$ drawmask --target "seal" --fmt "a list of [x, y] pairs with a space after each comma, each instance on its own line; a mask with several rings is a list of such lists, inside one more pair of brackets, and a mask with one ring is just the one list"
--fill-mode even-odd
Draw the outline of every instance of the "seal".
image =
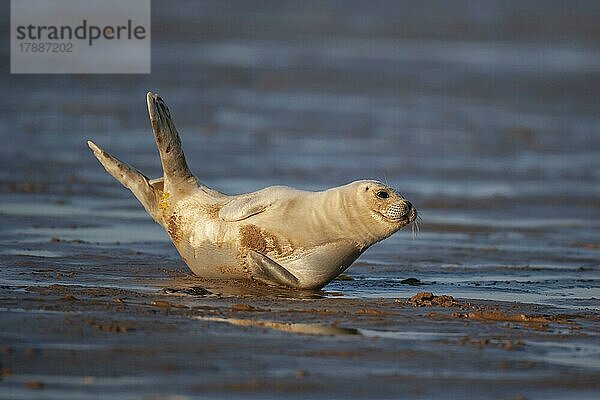
[[359, 180], [346, 185], [318, 192], [305, 191], [283, 186], [273, 186], [255, 192], [232, 196], [221, 193], [200, 183], [189, 170], [182, 148], [181, 141], [168, 108], [158, 95], [147, 93], [148, 111], [163, 170], [163, 177], [151, 180], [131, 166], [119, 160], [88, 140], [88, 145], [105, 170], [132, 192], [152, 218], [165, 229], [186, 264], [198, 277], [228, 279], [251, 279], [266, 283], [304, 289], [320, 289], [345, 270], [370, 246], [388, 237], [417, 218], [417, 211], [411, 203], [385, 184], [375, 180]]

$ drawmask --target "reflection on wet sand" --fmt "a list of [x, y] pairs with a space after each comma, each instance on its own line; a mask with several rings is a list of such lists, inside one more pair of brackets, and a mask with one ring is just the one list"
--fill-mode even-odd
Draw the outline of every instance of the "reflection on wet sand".
[[[233, 297], [257, 297], [272, 298], [295, 299], [314, 299], [323, 298], [329, 295], [329, 292], [322, 290], [301, 290], [263, 284], [259, 282], [235, 280], [222, 280], [198, 278], [192, 275], [185, 275], [185, 276], [170, 279], [168, 282], [160, 281], [153, 282], [156, 285], [160, 285], [165, 293], [204, 297], [204, 296]], [[168, 283], [168, 287], [163, 286]]]
[[339, 327], [332, 325], [325, 325], [302, 323], [292, 323], [269, 321], [250, 319], [226, 318], [210, 317], [197, 317], [197, 319], [205, 321], [220, 322], [226, 323], [238, 326], [266, 328], [290, 333], [310, 335], [323, 335], [327, 336], [344, 335], [360, 335], [359, 329]]

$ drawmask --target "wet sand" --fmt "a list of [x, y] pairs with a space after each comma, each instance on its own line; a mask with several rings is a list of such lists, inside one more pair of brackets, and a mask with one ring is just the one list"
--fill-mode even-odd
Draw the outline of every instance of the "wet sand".
[[[471, 6], [434, 1], [412, 6], [392, 1], [254, 5], [244, 2], [153, 2], [153, 74], [146, 76], [9, 76], [8, 61], [0, 64], [0, 122], [0, 398], [276, 398], [411, 398], [594, 399], [600, 397], [600, 162], [600, 54], [598, 50], [600, 7], [597, 3], [483, 1]], [[388, 181], [416, 205], [424, 218], [419, 236], [405, 230], [368, 250], [342, 277], [318, 292], [298, 292], [234, 282], [205, 281], [192, 277], [167, 238], [125, 189], [105, 174], [84, 144], [89, 138], [153, 178], [161, 173], [143, 100], [148, 89], [160, 93], [171, 106], [192, 169], [202, 182], [228, 193], [241, 193], [280, 183], [314, 191], [367, 177]], [[8, 60], [8, 46], [0, 46], [2, 60]]]
[[[600, 390], [599, 344], [600, 318], [596, 312], [567, 312], [551, 307], [529, 304], [437, 298], [427, 293], [408, 299], [349, 299], [327, 292], [292, 292], [239, 283], [229, 286], [184, 275], [177, 263], [168, 263], [160, 268], [134, 264], [136, 259], [122, 251], [87, 265], [109, 264], [111, 268], [105, 272], [121, 282], [116, 285], [106, 278], [103, 285], [86, 286], [58, 284], [20, 287], [2, 287], [2, 394], [7, 398], [91, 398], [96, 396], [122, 398], [165, 398], [169, 395], [268, 398], [275, 396], [302, 398], [492, 397], [497, 398], [594, 398]], [[45, 282], [58, 275], [80, 275], [69, 267], [37, 270], [30, 259], [30, 274], [46, 276]], [[116, 257], [130, 260], [115, 273]], [[142, 275], [144, 289], [136, 289]]]

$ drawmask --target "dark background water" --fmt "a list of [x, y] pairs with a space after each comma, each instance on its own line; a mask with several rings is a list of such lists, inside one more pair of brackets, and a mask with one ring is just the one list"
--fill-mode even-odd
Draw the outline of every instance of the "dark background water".
[[[139, 260], [153, 265], [167, 259], [180, 263], [165, 234], [148, 219], [132, 196], [102, 170], [84, 144], [89, 138], [154, 178], [161, 172], [147, 117], [144, 95], [151, 89], [166, 99], [180, 130], [190, 166], [203, 183], [229, 193], [240, 193], [279, 183], [306, 189], [322, 189], [362, 178], [384, 179], [417, 205], [423, 218], [422, 233], [413, 239], [410, 232], [402, 232], [369, 250], [348, 272], [356, 280], [335, 282], [326, 289], [357, 297], [402, 296], [415, 290], [398, 282], [411, 276], [429, 284], [425, 289], [464, 297], [510, 300], [599, 309], [600, 299], [600, 3], [596, 1], [481, 1], [475, 2], [321, 1], [316, 2], [154, 1], [152, 15], [152, 75], [9, 75], [8, 2], [3, 2], [0, 78], [0, 173], [1, 252], [5, 258], [41, 256], [76, 264], [77, 248], [67, 250], [49, 238], [98, 242], [98, 254], [118, 240], [122, 249], [145, 252]], [[20, 280], [18, 268], [4, 268], [3, 280], [7, 285]], [[90, 285], [107, 283], [100, 277]], [[57, 278], [55, 283], [78, 281]]]

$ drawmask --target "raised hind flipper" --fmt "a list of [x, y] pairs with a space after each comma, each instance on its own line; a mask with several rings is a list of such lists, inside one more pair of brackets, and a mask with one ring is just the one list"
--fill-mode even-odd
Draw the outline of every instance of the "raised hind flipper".
[[192, 187], [196, 187], [197, 183], [187, 164], [182, 148], [181, 141], [172, 119], [168, 108], [161, 97], [148, 91], [147, 96], [147, 103], [149, 115], [155, 139], [159, 152], [164, 174], [164, 183], [166, 191], [170, 191], [176, 187], [182, 189], [188, 186]]
[[91, 141], [86, 142], [94, 155], [103, 166], [107, 172], [120, 182], [124, 186], [130, 190], [153, 218], [157, 222], [162, 225], [162, 219], [158, 212], [158, 197], [157, 192], [147, 177], [137, 170], [128, 164], [119, 160], [115, 157], [100, 148]]

